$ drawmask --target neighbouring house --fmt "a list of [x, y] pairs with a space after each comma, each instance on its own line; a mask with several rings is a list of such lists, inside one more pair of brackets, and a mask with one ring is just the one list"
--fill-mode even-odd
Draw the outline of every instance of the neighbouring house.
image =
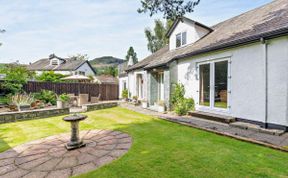
[[127, 68], [127, 76], [123, 75], [127, 82], [128, 89], [132, 96], [137, 96], [141, 100], [147, 100], [150, 109], [155, 109], [154, 107], [158, 101], [164, 101], [167, 109], [170, 110], [170, 100], [173, 87], [175, 83], [180, 83], [184, 85], [186, 90], [186, 97], [192, 97], [195, 101], [195, 109], [198, 111], [235, 117], [239, 120], [253, 123], [270, 128], [280, 128], [288, 131], [288, 10], [288, 0], [274, 0], [273, 2], [240, 15], [210, 27], [198, 22], [185, 18], [176, 20], [167, 34], [169, 38], [169, 44], [163, 48], [139, 62]]
[[53, 54], [52, 54], [47, 58], [41, 59], [27, 66], [28, 70], [33, 71], [35, 71], [38, 76], [44, 72], [51, 71], [55, 71], [53, 72], [61, 74], [66, 75], [83, 75], [88, 76], [92, 75], [93, 76], [96, 74], [94, 70], [90, 64], [89, 61], [85, 60], [78, 60], [75, 58], [61, 58]]
[[100, 84], [118, 84], [118, 78], [108, 75], [101, 75], [99, 76], [94, 76], [94, 82]]

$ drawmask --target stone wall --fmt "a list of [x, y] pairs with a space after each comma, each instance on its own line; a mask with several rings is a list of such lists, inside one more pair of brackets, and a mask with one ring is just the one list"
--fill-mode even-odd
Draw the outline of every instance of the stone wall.
[[109, 108], [116, 107], [118, 106], [118, 102], [116, 101], [112, 102], [104, 102], [91, 104], [87, 104], [82, 106], [82, 109], [86, 111], [91, 111], [103, 109]]
[[32, 120], [37, 119], [50, 117], [54, 116], [65, 115], [69, 114], [69, 108], [59, 109], [55, 108], [49, 109], [42, 109], [30, 111], [14, 112], [12, 112], [0, 113], [0, 124], [12, 122], [15, 122], [25, 120]]

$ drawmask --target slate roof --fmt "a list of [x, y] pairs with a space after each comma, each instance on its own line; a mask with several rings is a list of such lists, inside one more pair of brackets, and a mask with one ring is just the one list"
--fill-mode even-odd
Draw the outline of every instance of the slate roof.
[[[57, 58], [63, 61], [65, 61], [59, 65], [55, 66], [56, 65], [50, 65], [50, 62], [51, 58], [49, 58], [41, 59], [27, 66], [28, 70], [37, 71], [71, 71], [75, 70], [88, 61], [80, 60], [76, 60], [73, 58], [62, 58], [55, 56], [55, 58]], [[89, 66], [89, 63], [88, 64]]]
[[155, 53], [149, 56], [140, 62], [128, 68], [128, 70], [134, 70], [138, 68], [143, 68], [148, 69], [165, 65], [170, 62], [174, 60], [180, 59], [208, 52], [237, 46], [258, 41], [262, 38], [269, 39], [288, 34], [288, 0], [275, 0], [268, 4], [255, 9], [210, 27], [213, 31], [201, 39], [194, 43], [181, 48], [169, 51], [167, 50], [167, 46]]

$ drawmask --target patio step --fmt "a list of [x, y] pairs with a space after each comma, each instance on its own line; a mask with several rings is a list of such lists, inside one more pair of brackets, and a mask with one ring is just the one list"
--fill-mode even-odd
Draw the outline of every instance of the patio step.
[[217, 122], [228, 123], [228, 124], [236, 121], [237, 120], [233, 117], [217, 114], [208, 113], [206, 112], [196, 111], [192, 111], [188, 113], [190, 114], [188, 115], [195, 117], [201, 118], [203, 119], [215, 121]]
[[233, 122], [235, 123], [231, 123], [230, 126], [243, 129], [246, 130], [251, 130], [263, 133], [266, 133], [267, 134], [280, 136], [286, 132], [283, 130], [272, 129], [268, 129], [262, 128], [258, 125], [253, 124], [244, 122]]

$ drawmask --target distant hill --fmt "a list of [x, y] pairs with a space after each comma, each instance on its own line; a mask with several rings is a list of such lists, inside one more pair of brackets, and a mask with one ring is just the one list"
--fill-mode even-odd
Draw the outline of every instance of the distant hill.
[[116, 66], [124, 62], [126, 62], [122, 59], [113, 57], [114, 56], [105, 56], [97, 58], [96, 58], [92, 60], [89, 61], [92, 66], [96, 68], [101, 67], [105, 67]]
[[97, 74], [98, 75], [102, 75], [105, 70], [105, 68], [110, 67], [116, 67], [120, 64], [121, 64], [126, 61], [125, 60], [118, 58], [116, 58], [112, 56], [105, 56], [97, 58], [96, 58], [92, 60], [89, 61], [92, 66], [95, 70]]

